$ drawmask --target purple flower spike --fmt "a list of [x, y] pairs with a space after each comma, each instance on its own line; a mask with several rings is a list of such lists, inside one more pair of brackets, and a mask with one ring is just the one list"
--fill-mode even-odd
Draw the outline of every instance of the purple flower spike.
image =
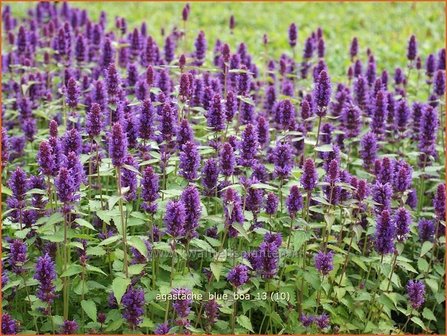
[[248, 270], [247, 266], [240, 264], [231, 269], [230, 271], [227, 275], [227, 278], [230, 283], [235, 287], [239, 287], [243, 285], [248, 282], [249, 279]]
[[437, 218], [444, 221], [446, 220], [446, 185], [444, 184], [439, 184], [436, 190], [435, 196], [433, 200], [433, 204]]
[[415, 35], [412, 35], [409, 40], [408, 44], [407, 57], [409, 61], [413, 61], [416, 59], [417, 53], [417, 43]]
[[301, 194], [299, 190], [298, 186], [295, 185], [290, 188], [290, 192], [286, 200], [286, 203], [289, 214], [292, 218], [294, 218], [299, 210], [301, 210], [303, 206], [303, 202]]
[[296, 46], [297, 42], [298, 34], [297, 27], [295, 23], [292, 23], [289, 27], [288, 33], [289, 39], [289, 45], [293, 48]]
[[1, 317], [2, 325], [1, 331], [3, 335], [10, 335], [17, 334], [19, 331], [19, 323], [15, 320], [8, 314], [7, 313], [3, 313]]
[[279, 201], [278, 197], [272, 192], [270, 192], [267, 196], [265, 204], [265, 210], [268, 215], [275, 215], [278, 207]]
[[79, 327], [76, 321], [72, 320], [65, 320], [61, 328], [61, 333], [64, 334], [75, 334]]
[[175, 311], [179, 318], [187, 318], [191, 311], [191, 307], [193, 300], [193, 295], [191, 290], [186, 288], [174, 288], [171, 292], [174, 298], [173, 303], [173, 307]]
[[171, 235], [172, 237], [176, 238], [183, 237], [185, 233], [185, 229], [186, 213], [184, 204], [180, 201], [169, 201], [167, 204], [164, 218], [164, 222], [167, 228], [167, 233]]
[[377, 139], [374, 133], [370, 132], [368, 132], [361, 140], [360, 157], [361, 157], [363, 161], [363, 165], [365, 168], [369, 168], [372, 166], [376, 159], [377, 151]]
[[234, 172], [235, 166], [235, 161], [234, 150], [230, 143], [227, 142], [223, 144], [223, 145], [219, 155], [220, 169], [223, 175], [229, 177], [227, 176], [231, 176]]
[[54, 262], [48, 254], [46, 254], [43, 256], [38, 258], [36, 264], [36, 270], [33, 278], [39, 282], [38, 289], [36, 296], [41, 300], [48, 303], [51, 304], [56, 296], [55, 291], [55, 286], [53, 282], [56, 278], [56, 274]]
[[403, 207], [397, 209], [394, 216], [394, 220], [396, 227], [396, 232], [397, 240], [400, 241], [405, 241], [410, 230], [411, 219], [411, 215], [407, 209]]
[[180, 198], [184, 205], [186, 214], [184, 227], [186, 232], [185, 234], [187, 238], [192, 238], [197, 236], [196, 228], [199, 226], [199, 222], [201, 215], [201, 209], [200, 196], [199, 192], [195, 186], [188, 186], [182, 193]]
[[163, 324], [159, 324], [154, 330], [154, 334], [157, 335], [164, 335], [168, 334], [171, 328], [169, 327], [168, 323], [161, 323]]
[[446, 84], [445, 71], [441, 70], [438, 70], [435, 74], [434, 78], [433, 87], [433, 92], [439, 97], [443, 97], [445, 93], [446, 88]]
[[90, 108], [89, 112], [87, 113], [86, 120], [86, 126], [87, 134], [92, 138], [96, 137], [100, 134], [102, 127], [102, 110], [100, 105], [96, 103], [93, 103]]
[[149, 166], [143, 171], [143, 175], [141, 183], [141, 197], [145, 203], [142, 204], [142, 208], [150, 213], [155, 213], [157, 209], [157, 204], [153, 203], [159, 198], [159, 176], [154, 172], [153, 168]]
[[275, 175], [281, 179], [285, 179], [290, 176], [293, 165], [292, 150], [291, 146], [287, 143], [278, 143], [273, 152], [273, 159], [275, 166], [274, 171]]
[[303, 173], [300, 179], [301, 184], [305, 190], [309, 192], [313, 190], [316, 186], [318, 181], [318, 176], [315, 165], [314, 161], [311, 159], [306, 159], [306, 160], [303, 167]]
[[406, 287], [408, 297], [411, 305], [414, 309], [418, 309], [421, 307], [425, 300], [425, 286], [423, 282], [418, 280], [409, 280]]
[[315, 266], [318, 271], [323, 275], [327, 275], [332, 269], [333, 271], [333, 252], [331, 251], [327, 253], [325, 253], [321, 251], [319, 251], [315, 256], [314, 261], [315, 259]]
[[435, 226], [433, 221], [428, 219], [421, 219], [418, 224], [418, 230], [419, 238], [421, 242], [428, 241], [433, 241], [435, 232]]
[[179, 163], [180, 175], [182, 176], [190, 182], [194, 180], [198, 177], [198, 170], [200, 166], [200, 155], [198, 151], [197, 146], [194, 142], [188, 142], [183, 145], [182, 150], [180, 153], [180, 165]]
[[375, 248], [378, 254], [383, 255], [389, 254], [394, 252], [394, 241], [396, 233], [396, 225], [392, 218], [389, 210], [383, 210], [380, 214], [377, 219], [376, 229], [374, 238]]
[[112, 127], [109, 143], [109, 154], [112, 160], [113, 165], [117, 167], [122, 166], [125, 158], [127, 154], [127, 148], [128, 144], [127, 141], [127, 137], [120, 123], [114, 123]]
[[132, 329], [134, 329], [142, 322], [143, 318], [145, 301], [144, 296], [144, 290], [130, 286], [122, 297], [121, 302], [123, 306], [123, 311], [122, 315], [127, 321]]
[[324, 70], [320, 72], [314, 88], [313, 93], [314, 99], [317, 109], [316, 114], [321, 117], [326, 115], [326, 110], [329, 104], [331, 96], [331, 84], [330, 79], [327, 72]]
[[242, 133], [242, 137], [240, 145], [240, 150], [242, 165], [246, 166], [250, 166], [253, 162], [256, 156], [257, 151], [258, 147], [258, 139], [257, 130], [255, 126], [251, 124], [248, 124]]

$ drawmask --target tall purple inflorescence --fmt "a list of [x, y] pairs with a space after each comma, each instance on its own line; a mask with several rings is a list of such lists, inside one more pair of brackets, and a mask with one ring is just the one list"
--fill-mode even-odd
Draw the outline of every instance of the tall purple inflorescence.
[[318, 176], [315, 165], [314, 161], [311, 159], [307, 159], [304, 163], [303, 169], [303, 173], [301, 176], [300, 180], [301, 184], [305, 190], [309, 192], [313, 190], [316, 186], [318, 181]]
[[36, 270], [33, 278], [39, 282], [38, 289], [36, 295], [39, 299], [47, 303], [47, 304], [51, 304], [56, 296], [55, 291], [56, 286], [52, 283], [56, 278], [56, 274], [54, 262], [48, 254], [46, 254], [43, 256], [38, 258], [36, 264]]
[[407, 294], [411, 305], [413, 309], [418, 309], [421, 307], [425, 300], [425, 286], [423, 282], [419, 280], [409, 280], [406, 286]]
[[197, 146], [194, 142], [188, 142], [183, 145], [179, 156], [180, 158], [179, 168], [180, 170], [179, 174], [186, 179], [191, 182], [198, 177], [198, 172], [200, 165], [200, 155]]
[[374, 238], [375, 249], [378, 254], [383, 255], [389, 254], [394, 252], [394, 241], [396, 234], [396, 225], [392, 218], [389, 210], [383, 210], [378, 216], [376, 223], [376, 228]]
[[296, 217], [297, 212], [303, 208], [303, 202], [301, 194], [299, 190], [298, 186], [295, 185], [290, 188], [290, 192], [286, 200], [286, 204], [289, 214], [292, 218]]
[[127, 141], [127, 137], [120, 123], [114, 123], [111, 132], [109, 140], [109, 154], [112, 160], [113, 166], [119, 167], [123, 165], [124, 161], [127, 154], [127, 148], [128, 144]]
[[122, 315], [127, 321], [130, 327], [134, 329], [142, 322], [143, 318], [145, 301], [144, 296], [144, 290], [140, 288], [136, 288], [132, 286], [130, 286], [122, 297], [121, 302], [123, 306], [123, 311]]
[[319, 73], [318, 78], [316, 82], [314, 87], [313, 94], [314, 100], [317, 108], [316, 113], [318, 116], [322, 116], [326, 115], [326, 111], [330, 101], [331, 95], [331, 84], [330, 79], [327, 72], [324, 70]]
[[331, 251], [327, 253], [320, 251], [315, 255], [314, 259], [315, 263], [315, 268], [324, 276], [328, 274], [333, 268], [333, 252]]
[[168, 234], [175, 238], [183, 237], [185, 233], [185, 229], [186, 213], [184, 204], [180, 201], [169, 201], [166, 206], [165, 216], [163, 220], [166, 226]]

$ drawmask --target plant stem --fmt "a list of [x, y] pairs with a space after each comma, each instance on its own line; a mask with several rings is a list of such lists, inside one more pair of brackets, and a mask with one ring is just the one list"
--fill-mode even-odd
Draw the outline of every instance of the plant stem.
[[129, 279], [128, 268], [127, 244], [127, 227], [124, 215], [123, 205], [123, 201], [121, 183], [121, 171], [120, 167], [116, 167], [116, 174], [118, 191], [119, 199], [119, 206], [121, 221], [122, 232], [123, 238], [123, 242], [124, 264], [124, 271], [127, 279], [128, 277]]

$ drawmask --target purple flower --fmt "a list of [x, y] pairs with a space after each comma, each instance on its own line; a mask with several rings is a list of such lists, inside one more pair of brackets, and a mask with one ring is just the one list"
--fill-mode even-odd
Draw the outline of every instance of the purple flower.
[[216, 189], [218, 180], [219, 171], [218, 164], [216, 160], [212, 158], [211, 158], [206, 161], [205, 162], [202, 172], [202, 183], [206, 190], [208, 196], [209, 195], [213, 195]]
[[329, 274], [330, 271], [333, 270], [333, 253], [334, 252], [330, 251], [327, 253], [320, 251], [314, 256], [315, 266], [316, 268], [323, 276]]
[[315, 317], [309, 314], [305, 314], [303, 312], [300, 316], [300, 321], [302, 325], [306, 328], [310, 327], [314, 322], [315, 321]]
[[81, 136], [79, 132], [76, 128], [72, 128], [64, 135], [63, 140], [63, 147], [65, 155], [68, 155], [69, 152], [74, 152], [78, 155], [81, 154], [82, 150], [82, 140]]
[[227, 94], [225, 105], [225, 115], [227, 123], [230, 123], [232, 120], [237, 111], [238, 107], [237, 106], [237, 101], [236, 96], [234, 92], [230, 90]]
[[295, 109], [293, 105], [289, 99], [285, 99], [287, 100], [280, 101], [277, 106], [276, 109], [276, 114], [275, 118], [276, 122], [280, 125], [283, 130], [287, 130], [291, 129], [295, 122], [296, 114]]
[[419, 142], [418, 146], [419, 150], [423, 153], [423, 157], [426, 162], [429, 162], [427, 156], [436, 156], [436, 144], [438, 125], [438, 115], [437, 110], [430, 106], [427, 106], [424, 112], [422, 112], [422, 116], [420, 121]]
[[206, 55], [207, 46], [207, 42], [205, 37], [205, 33], [202, 31], [200, 31], [194, 44], [195, 46], [195, 51], [194, 56], [195, 60], [194, 64], [197, 66], [201, 66], [204, 63]]
[[185, 143], [189, 142], [194, 142], [194, 133], [187, 119], [182, 119], [177, 129], [176, 140], [178, 148], [181, 149]]
[[9, 140], [6, 129], [3, 127], [2, 126], [1, 143], [1, 165], [3, 169], [6, 165], [9, 159]]
[[345, 136], [349, 138], [353, 138], [359, 135], [360, 133], [362, 123], [361, 120], [361, 116], [362, 112], [359, 107], [353, 105], [345, 106], [345, 107], [342, 111], [342, 116], [341, 116], [343, 127], [344, 125]]
[[169, 201], [166, 206], [166, 209], [163, 221], [167, 228], [167, 233], [171, 235], [172, 237], [176, 238], [183, 237], [185, 233], [186, 210], [183, 202], [179, 201]]
[[415, 35], [411, 35], [410, 40], [409, 38], [407, 53], [407, 57], [409, 61], [413, 61], [416, 59], [417, 53], [417, 43]]
[[242, 165], [246, 166], [250, 166], [253, 162], [256, 156], [258, 145], [258, 137], [256, 127], [252, 124], [248, 124], [242, 133], [240, 147], [240, 151], [241, 161]]
[[357, 37], [354, 37], [352, 40], [350, 48], [350, 52], [351, 60], [353, 60], [358, 54], [359, 44], [358, 46], [358, 41]]
[[191, 290], [186, 288], [176, 288], [172, 289], [171, 294], [173, 297], [173, 307], [175, 311], [179, 318], [187, 318], [190, 313], [193, 300], [193, 294]]
[[386, 209], [389, 209], [391, 204], [391, 199], [393, 192], [393, 191], [392, 187], [390, 183], [387, 183], [383, 184], [379, 182], [375, 182], [377, 183], [373, 186], [372, 194], [372, 198], [374, 202], [378, 203], [375, 207], [376, 212], [379, 212]]
[[96, 103], [93, 103], [90, 108], [89, 111], [86, 116], [86, 130], [88, 135], [92, 138], [93, 138], [99, 135], [101, 131], [102, 127], [102, 110], [100, 105]]
[[408, 197], [406, 203], [410, 208], [415, 209], [417, 206], [418, 200], [417, 196], [417, 192], [415, 189], [411, 189], [409, 193], [408, 192]]
[[186, 232], [185, 234], [187, 238], [192, 238], [197, 236], [196, 228], [199, 226], [199, 222], [201, 215], [201, 209], [200, 196], [199, 192], [196, 187], [191, 185], [186, 188], [182, 193], [180, 199], [184, 205], [185, 211], [185, 221], [184, 228]]
[[297, 27], [295, 23], [292, 23], [289, 27], [288, 32], [289, 40], [289, 44], [293, 49], [296, 45], [298, 36]]
[[276, 147], [275, 147], [273, 151], [274, 171], [275, 175], [281, 179], [286, 179], [290, 176], [293, 165], [292, 150], [291, 146], [287, 143], [278, 143]]
[[65, 320], [62, 325], [61, 328], [61, 333], [64, 334], [76, 334], [76, 332], [78, 329], [79, 328], [77, 322], [74, 320]]
[[23, 266], [27, 260], [27, 246], [23, 241], [18, 239], [15, 239], [10, 242], [10, 244], [9, 263], [12, 268], [12, 271], [18, 275], [24, 272], [23, 267]]
[[207, 118], [207, 126], [212, 128], [214, 132], [215, 131], [221, 131], [225, 129], [225, 123], [226, 117], [222, 106], [220, 94], [216, 93], [217, 94], [214, 94], [210, 108], [206, 116]]
[[389, 254], [394, 252], [394, 241], [396, 234], [396, 225], [392, 218], [389, 210], [383, 210], [378, 216], [376, 224], [376, 228], [374, 238], [375, 249], [379, 255], [384, 255]]
[[76, 109], [79, 99], [79, 95], [80, 93], [78, 84], [74, 78], [70, 78], [68, 81], [66, 91], [66, 102], [68, 106], [72, 109]]
[[8, 335], [17, 334], [19, 331], [19, 323], [15, 320], [8, 314], [7, 313], [3, 313], [1, 317], [2, 323], [1, 333], [4, 335]]
[[230, 143], [226, 142], [227, 143], [224, 143], [221, 150], [219, 154], [219, 163], [220, 169], [223, 175], [229, 177], [227, 176], [231, 176], [234, 172], [235, 164], [235, 159], [234, 152], [233, 148]]
[[303, 202], [301, 194], [299, 190], [298, 186], [295, 185], [290, 188], [290, 192], [286, 200], [286, 204], [289, 214], [294, 219], [298, 211], [302, 209], [303, 205]]
[[404, 192], [410, 188], [412, 183], [412, 174], [413, 170], [411, 166], [406, 162], [402, 160], [402, 161], [397, 162], [395, 166], [395, 172], [393, 182], [394, 191], [403, 193]]
[[224, 192], [223, 198], [225, 219], [225, 225], [229, 227], [229, 237], [237, 237], [238, 231], [231, 225], [236, 222], [242, 224], [244, 220], [244, 216], [241, 199], [240, 195], [232, 188], [227, 188]]
[[315, 164], [313, 160], [309, 158], [304, 162], [303, 169], [303, 173], [301, 176], [300, 180], [301, 184], [305, 190], [309, 192], [313, 190], [316, 186], [318, 181], [318, 175], [316, 169]]
[[433, 84], [433, 92], [439, 97], [440, 97], [444, 96], [446, 88], [446, 82], [445, 75], [445, 71], [441, 70], [437, 70], [435, 74]]
[[397, 209], [394, 215], [394, 220], [396, 227], [396, 232], [397, 240], [400, 241], [405, 241], [409, 232], [410, 232], [411, 216], [410, 212], [406, 209], [406, 208], [402, 207], [398, 209]]
[[206, 302], [204, 306], [204, 311], [206, 316], [206, 320], [207, 324], [211, 326], [215, 324], [216, 323], [219, 316], [219, 308], [221, 307], [214, 299]]
[[50, 304], [51, 304], [56, 296], [55, 291], [55, 286], [53, 282], [56, 278], [55, 266], [53, 261], [49, 255], [45, 254], [44, 256], [38, 258], [36, 264], [36, 270], [33, 278], [39, 282], [38, 286], [38, 290], [36, 296], [41, 300]]
[[116, 103], [118, 98], [117, 96], [121, 94], [121, 80], [118, 73], [114, 63], [110, 63], [110, 64], [107, 69], [106, 76], [106, 82], [108, 98], [109, 98], [109, 102], [114, 103]]
[[388, 100], [385, 91], [382, 90], [377, 93], [375, 100], [375, 108], [373, 109], [372, 122], [371, 127], [373, 132], [380, 137], [384, 134], [385, 120], [387, 114], [388, 106]]
[[[436, 68], [436, 60], [434, 55], [433, 54], [429, 54], [426, 61], [426, 75], [430, 78], [432, 78], [435, 72]], [[428, 81], [431, 83], [431, 80]]]
[[[135, 171], [128, 169], [124, 166], [121, 171], [121, 186], [124, 188], [128, 188], [127, 192], [125, 193], [124, 197], [126, 201], [130, 202], [136, 199], [137, 187], [137, 174]], [[132, 155], [128, 154], [124, 160], [123, 164], [134, 168], [134, 169], [138, 170], [138, 163]]]
[[314, 86], [313, 95], [317, 109], [316, 114], [321, 117], [326, 115], [326, 110], [329, 104], [331, 95], [331, 84], [330, 79], [327, 72], [324, 70], [319, 73], [318, 78]]
[[176, 114], [173, 110], [170, 104], [166, 102], [163, 106], [161, 112], [161, 118], [159, 126], [159, 129], [162, 137], [164, 141], [170, 141], [176, 130]]
[[171, 63], [174, 60], [175, 56], [175, 48], [176, 48], [174, 39], [175, 38], [171, 35], [166, 38], [164, 48], [164, 54], [165, 60], [167, 64]]
[[249, 272], [248, 267], [242, 264], [239, 264], [232, 268], [227, 275], [227, 279], [231, 284], [231, 285], [235, 287], [239, 287], [243, 285], [249, 281], [249, 277], [248, 272]]
[[117, 167], [124, 165], [124, 160], [127, 154], [127, 147], [128, 145], [126, 133], [124, 132], [122, 127], [120, 123], [113, 123], [112, 130], [110, 135], [109, 146], [109, 154], [112, 160], [113, 165]]
[[421, 219], [418, 224], [418, 230], [419, 238], [422, 242], [427, 241], [433, 241], [435, 232], [435, 226], [433, 221], [428, 219]]
[[446, 220], [446, 185], [444, 184], [439, 184], [436, 190], [435, 196], [433, 199], [433, 204], [437, 218], [444, 221]]
[[163, 324], [159, 324], [154, 330], [154, 334], [157, 335], [165, 335], [169, 333], [170, 329], [168, 323], [161, 323]]
[[371, 167], [375, 160], [376, 160], [377, 150], [377, 139], [374, 133], [370, 132], [366, 133], [361, 140], [360, 147], [360, 157], [362, 158], [364, 167], [367, 168]]
[[438, 64], [437, 69], [440, 70], [445, 70], [446, 68], [446, 52], [445, 48], [443, 48], [439, 50], [438, 55]]
[[55, 182], [56, 192], [60, 202], [67, 204], [73, 202], [75, 199], [76, 186], [74, 177], [71, 171], [65, 167], [61, 167], [57, 176], [56, 177]]
[[267, 194], [265, 205], [265, 210], [268, 215], [274, 215], [276, 212], [278, 207], [279, 201], [278, 197], [272, 192], [268, 193], [270, 194]]
[[379, 181], [384, 184], [385, 183], [391, 183], [394, 181], [395, 165], [395, 160], [392, 159], [388, 157], [385, 157], [381, 162], [380, 170], [378, 176], [377, 175], [378, 181]]
[[330, 321], [329, 317], [326, 313], [322, 313], [324, 314], [315, 317], [315, 323], [318, 328], [322, 330], [328, 328], [330, 325]]
[[133, 329], [141, 323], [143, 319], [145, 301], [144, 296], [144, 290], [139, 288], [135, 288], [130, 286], [125, 293], [122, 298], [121, 302], [123, 306], [123, 311], [122, 315], [127, 321], [132, 329]]
[[364, 77], [360, 75], [354, 83], [354, 91], [353, 89], [355, 101], [360, 109], [365, 112], [369, 103], [369, 95], [368, 90], [367, 83]]
[[396, 116], [395, 114], [396, 120], [395, 119], [396, 124], [396, 128], [402, 133], [407, 129], [407, 124], [410, 117], [410, 109], [405, 99], [402, 99], [398, 104], [396, 111]]
[[182, 146], [182, 150], [179, 155], [180, 159], [179, 167], [180, 171], [179, 174], [189, 181], [191, 182], [197, 178], [200, 165], [200, 155], [198, 151], [197, 146], [194, 142], [187, 142]]
[[414, 309], [418, 309], [421, 307], [425, 300], [425, 286], [423, 282], [418, 280], [409, 280], [406, 287], [408, 297], [411, 305]]
[[40, 143], [39, 148], [39, 150], [37, 156], [37, 161], [40, 167], [41, 172], [45, 175], [49, 176], [53, 175], [53, 173], [55, 169], [55, 157], [54, 157], [52, 148], [48, 141], [44, 140]]

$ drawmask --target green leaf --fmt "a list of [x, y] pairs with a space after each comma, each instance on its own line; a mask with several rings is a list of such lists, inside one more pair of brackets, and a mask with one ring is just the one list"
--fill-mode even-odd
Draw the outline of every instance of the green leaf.
[[415, 316], [414, 315], [411, 319], [412, 321], [418, 325], [419, 325], [425, 332], [426, 328], [423, 322], [419, 317]]
[[422, 313], [423, 317], [428, 320], [435, 321], [437, 320], [435, 316], [431, 310], [425, 307]]
[[429, 278], [425, 279], [425, 281], [432, 291], [433, 293], [437, 293], [439, 289], [437, 281], [433, 279]]
[[242, 315], [237, 317], [237, 323], [244, 328], [252, 332], [254, 332], [250, 319], [247, 317]]
[[127, 289], [127, 288], [131, 282], [131, 280], [127, 278], [127, 279], [117, 277], [113, 280], [112, 285], [112, 290], [117, 301], [119, 305], [120, 304], [122, 297], [125, 293]]
[[77, 218], [75, 221], [75, 222], [84, 227], [86, 227], [92, 230], [96, 231], [96, 230], [93, 226], [92, 224], [85, 220], [80, 218]]
[[91, 319], [95, 322], [97, 321], [97, 310], [95, 302], [92, 300], [82, 300], [81, 303], [81, 305], [83, 309], [87, 315]]
[[42, 236], [42, 239], [47, 240], [51, 242], [56, 242], [56, 243], [65, 241], [64, 240], [64, 235], [62, 231], [63, 230], [59, 231], [50, 236]]
[[295, 231], [293, 234], [293, 246], [296, 252], [297, 252], [308, 238], [306, 232], [302, 231]]
[[148, 251], [146, 246], [141, 237], [133, 236], [131, 237], [129, 237], [128, 241], [129, 245], [133, 247], [139, 251], [143, 256], [147, 256], [148, 255]]
[[206, 241], [195, 238], [193, 239], [192, 239], [190, 243], [195, 246], [205, 251], [213, 253], [215, 252], [214, 248], [207, 242]]
[[108, 245], [119, 240], [120, 238], [121, 240], [121, 236], [113, 236], [111, 237], [110, 237], [104, 240], [97, 245], [99, 246], [103, 246]]
[[108, 208], [111, 209], [112, 209], [117, 202], [118, 202], [121, 197], [116, 195], [111, 196], [108, 200]]
[[219, 282], [220, 275], [223, 267], [224, 266], [220, 263], [211, 262], [210, 265], [211, 270], [217, 282], [218, 280]]
[[114, 331], [120, 328], [123, 323], [123, 319], [121, 318], [119, 318], [111, 323], [106, 329], [106, 331]]
[[136, 264], [134, 265], [130, 265], [128, 268], [128, 272], [130, 275], [134, 275], [139, 274], [143, 271], [144, 267], [144, 265], [142, 264]]
[[419, 258], [417, 264], [418, 264], [418, 268], [422, 273], [428, 272], [429, 266], [428, 262], [423, 258]]
[[232, 224], [235, 229], [248, 241], [250, 241], [250, 240], [246, 231], [241, 224], [240, 224], [236, 222]]
[[94, 247], [88, 247], [86, 253], [87, 255], [92, 256], [101, 256], [106, 254], [106, 251], [102, 248], [98, 246]]
[[431, 250], [433, 246], [433, 243], [429, 241], [425, 241], [422, 246], [421, 248], [420, 257], [424, 256], [427, 252]]
[[78, 274], [82, 272], [82, 268], [81, 266], [72, 264], [73, 265], [70, 265], [66, 271], [61, 274], [61, 277], [69, 277], [73, 275]]

